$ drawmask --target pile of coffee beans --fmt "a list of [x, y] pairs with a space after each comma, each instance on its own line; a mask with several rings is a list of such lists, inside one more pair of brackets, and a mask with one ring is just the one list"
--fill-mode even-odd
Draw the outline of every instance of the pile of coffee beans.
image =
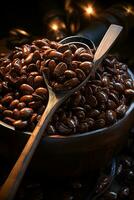
[[[7, 57], [2, 57], [0, 60], [0, 119], [6, 123], [11, 125], [20, 130], [25, 131], [32, 131], [36, 125], [46, 107], [48, 100], [48, 91], [41, 72], [44, 72], [48, 78], [50, 84], [57, 92], [64, 89], [71, 89], [84, 80], [92, 68], [93, 54], [94, 50], [87, 50], [82, 47], [78, 47], [72, 44], [70, 45], [62, 45], [56, 42], [50, 41], [46, 39], [39, 39], [34, 41], [30, 44], [26, 44], [20, 47], [16, 47]], [[67, 135], [85, 132], [109, 126], [124, 116], [134, 94], [134, 86], [133, 81], [127, 70], [127, 65], [120, 62], [114, 57], [108, 56], [104, 61], [97, 71], [95, 75], [91, 77], [87, 84], [69, 98], [66, 101], [57, 111], [54, 115], [52, 120], [47, 129], [48, 134], [56, 134]]]
[[43, 57], [45, 59], [44, 64], [43, 70], [47, 75], [49, 82], [54, 91], [62, 91], [69, 90], [75, 87], [83, 81], [84, 81], [91, 71], [92, 67], [93, 53], [91, 49], [86, 49], [83, 47], [78, 47], [74, 44], [66, 44], [62, 45], [63, 44], [58, 44], [54, 47], [57, 49], [49, 48], [47, 49]]

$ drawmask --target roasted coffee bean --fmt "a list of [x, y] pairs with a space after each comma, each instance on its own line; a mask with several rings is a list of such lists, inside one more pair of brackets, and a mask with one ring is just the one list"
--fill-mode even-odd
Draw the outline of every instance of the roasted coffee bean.
[[30, 122], [35, 123], [37, 123], [37, 118], [38, 114], [37, 113], [33, 113], [31, 117]]
[[116, 112], [112, 110], [107, 110], [106, 113], [106, 118], [108, 125], [110, 123], [111, 124], [115, 122], [117, 117]]
[[26, 58], [24, 62], [26, 65], [31, 63], [31, 62], [33, 58], [33, 53], [30, 53]]
[[95, 121], [95, 124], [97, 128], [101, 128], [105, 127], [105, 125], [106, 123], [104, 119], [99, 119]]
[[13, 122], [13, 126], [17, 129], [21, 129], [19, 130], [26, 128], [26, 127], [28, 123], [27, 121], [17, 120]]
[[67, 65], [71, 65], [72, 59], [72, 51], [68, 49], [69, 50], [66, 50], [63, 54], [63, 60]]
[[96, 109], [91, 109], [88, 115], [90, 116], [88, 117], [95, 118], [100, 115], [100, 111]]
[[119, 82], [115, 83], [114, 82], [114, 86], [117, 91], [121, 92], [125, 91], [123, 90], [125, 89], [123, 84], [121, 83], [117, 83]]
[[10, 104], [9, 108], [10, 106], [10, 109], [13, 109], [17, 107], [19, 103], [19, 100], [18, 99], [14, 99]]
[[[32, 101], [28, 103], [28, 106], [31, 108], [35, 109], [35, 110], [42, 106], [43, 102], [42, 104], [42, 101]], [[25, 107], [24, 105], [23, 109]]]
[[3, 113], [4, 116], [7, 117], [11, 117], [12, 119], [13, 115], [13, 111], [9, 110], [4, 110]]
[[25, 119], [31, 117], [31, 116], [33, 113], [33, 109], [32, 108], [28, 108], [26, 107], [20, 110], [20, 117]]
[[19, 110], [15, 108], [13, 111], [13, 118], [17, 120], [20, 118], [20, 111]]
[[36, 101], [44, 101], [45, 98], [46, 100], [45, 96], [42, 96], [35, 93], [33, 93], [32, 96], [33, 96], [33, 100]]
[[78, 68], [75, 70], [75, 71], [79, 80], [82, 81], [84, 81], [86, 79], [86, 75], [85, 75], [84, 71]]
[[15, 121], [16, 120], [10, 117], [4, 117], [3, 120], [4, 122], [10, 125], [14, 125], [13, 124]]
[[84, 52], [86, 53], [81, 53], [80, 56], [80, 60], [85, 61], [92, 61], [93, 59], [93, 54], [88, 53]]
[[44, 96], [42, 95], [48, 96], [48, 90], [46, 88], [40, 87], [36, 89], [35, 92], [37, 95]]
[[104, 103], [106, 103], [108, 101], [108, 97], [107, 94], [102, 91], [99, 92], [98, 93], [97, 91], [96, 96], [99, 102]]
[[117, 107], [117, 104], [112, 100], [108, 99], [107, 104], [107, 108], [113, 110]]
[[68, 89], [70, 89], [78, 85], [80, 82], [78, 79], [79, 78], [73, 78], [69, 80], [64, 83], [64, 87]]
[[36, 76], [34, 79], [34, 85], [37, 89], [37, 87], [41, 87], [43, 85], [44, 81], [43, 77], [41, 76]]
[[47, 130], [47, 133], [50, 135], [54, 135], [56, 131], [53, 125], [50, 125]]
[[37, 69], [37, 65], [33, 63], [31, 64], [29, 64], [26, 69], [26, 70], [28, 73], [31, 72], [39, 70]]
[[60, 61], [62, 60], [62, 53], [59, 52], [54, 50], [51, 50], [49, 54], [47, 55], [49, 59], [50, 58], [56, 59]]
[[28, 103], [32, 101], [33, 100], [33, 96], [31, 95], [25, 95], [20, 98], [20, 102]]
[[86, 74], [88, 75], [90, 72], [92, 68], [92, 63], [88, 61], [86, 61], [82, 62], [79, 66], [80, 70], [81, 68], [85, 73]]
[[134, 96], [134, 90], [132, 89], [126, 89], [125, 92], [125, 94], [130, 96]]
[[127, 110], [127, 106], [123, 104], [121, 105], [118, 107], [117, 106], [116, 112], [118, 117], [122, 117], [124, 114], [125, 116], [125, 114]]
[[87, 98], [86, 100], [91, 107], [96, 107], [98, 104], [97, 98], [93, 95], [88, 96], [88, 100]]
[[34, 90], [30, 85], [26, 84], [22, 84], [20, 87], [20, 89], [24, 95], [29, 95], [33, 93], [34, 91]]
[[58, 76], [62, 76], [67, 69], [67, 65], [63, 62], [61, 62], [55, 67], [54, 71], [54, 75], [58, 77]]
[[30, 86], [34, 87], [34, 76], [30, 75], [29, 77], [28, 75], [27, 82]]
[[4, 105], [8, 105], [12, 102], [13, 98], [11, 95], [7, 95], [9, 96], [4, 96], [2, 100], [1, 101], [2, 104]]
[[[17, 107], [19, 110], [25, 107], [26, 107], [26, 103], [22, 102], [19, 102], [17, 106]], [[23, 98], [24, 98], [24, 97], [23, 96]]]
[[76, 73], [72, 70], [65, 70], [64, 74], [67, 79], [73, 78], [76, 77]]
[[80, 58], [79, 57], [81, 53], [85, 53], [87, 51], [82, 47], [78, 48], [75, 52], [74, 55], [76, 58]]
[[4, 110], [6, 110], [6, 106], [5, 108], [1, 103], [0, 105], [0, 113], [3, 113]]
[[60, 122], [56, 124], [58, 132], [61, 134], [67, 135], [72, 131], [68, 126], [67, 127], [64, 123]]
[[79, 124], [77, 130], [78, 128], [78, 132], [82, 133], [83, 132], [87, 132], [88, 130], [89, 125], [88, 124], [87, 122], [84, 122]]

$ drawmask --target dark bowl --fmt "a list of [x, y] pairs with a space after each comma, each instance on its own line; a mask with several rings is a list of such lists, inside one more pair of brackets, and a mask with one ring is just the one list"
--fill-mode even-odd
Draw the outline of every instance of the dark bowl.
[[[31, 162], [29, 167], [30, 171], [39, 174], [54, 176], [76, 176], [80, 175], [94, 172], [104, 167], [109, 164], [112, 158], [120, 152], [124, 145], [127, 141], [128, 135], [133, 123], [134, 111], [134, 102], [133, 99], [124, 117], [111, 126], [101, 129], [81, 134], [66, 136], [54, 135], [56, 136], [47, 136], [43, 139], [39, 145], [37, 150]], [[25, 133], [15, 131], [14, 128], [2, 122], [1, 121], [0, 134], [0, 156], [12, 165], [16, 160], [28, 138], [30, 133]], [[134, 76], [129, 69], [129, 73], [134, 81]]]
[[[134, 114], [134, 101], [132, 101], [124, 117], [120, 120], [114, 124], [112, 126], [97, 130], [81, 134], [66, 136], [54, 135], [56, 136], [47, 136], [42, 140], [37, 149], [30, 164], [29, 168], [29, 172], [33, 172], [37, 174], [53, 176], [76, 176], [84, 174], [88, 174], [96, 171], [108, 165], [114, 156], [120, 152], [124, 145], [127, 140], [129, 131], [132, 126]], [[12, 127], [0, 121], [0, 156], [7, 161], [11, 167], [16, 160], [20, 153], [28, 138], [30, 133], [26, 132], [22, 133], [17, 131]], [[95, 46], [93, 42], [85, 38], [77, 36], [73, 36], [65, 38], [61, 42], [62, 44], [77, 41], [85, 43], [93, 49], [95, 49]], [[134, 81], [134, 76], [129, 69], [129, 73]]]

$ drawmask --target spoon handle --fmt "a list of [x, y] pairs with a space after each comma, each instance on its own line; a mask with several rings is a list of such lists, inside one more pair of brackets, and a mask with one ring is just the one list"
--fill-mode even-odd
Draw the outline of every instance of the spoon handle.
[[119, 35], [123, 28], [123, 27], [118, 25], [112, 24], [107, 31], [98, 47], [96, 52], [94, 56], [94, 60], [95, 68], [94, 70], [96, 71], [96, 69], [101, 62], [102, 60], [105, 56], [109, 50], [112, 46], [115, 41]]
[[35, 151], [38, 145], [47, 126], [53, 114], [57, 108], [60, 103], [60, 101], [55, 95], [52, 91], [49, 94], [49, 99], [48, 104], [40, 120], [36, 126], [34, 130], [28, 140], [22, 152], [14, 166], [5, 182], [2, 187], [0, 191], [0, 200], [12, 200], [14, 197], [16, 193], [22, 179]]

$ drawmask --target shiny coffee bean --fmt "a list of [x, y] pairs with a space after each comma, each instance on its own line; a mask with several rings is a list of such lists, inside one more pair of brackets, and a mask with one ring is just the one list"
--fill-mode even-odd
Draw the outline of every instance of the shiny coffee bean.
[[27, 121], [17, 120], [13, 122], [13, 126], [17, 129], [21, 129], [19, 130], [26, 128], [26, 127], [28, 123]]
[[67, 65], [65, 63], [61, 62], [55, 67], [53, 74], [54, 72], [54, 76], [58, 76], [56, 77], [61, 76], [62, 76], [67, 69]]
[[31, 95], [25, 95], [20, 98], [20, 102], [28, 103], [32, 101], [33, 100], [33, 96]]
[[107, 110], [106, 113], [106, 118], [108, 125], [110, 123], [111, 124], [115, 122], [117, 117], [117, 115], [115, 111], [111, 110]]
[[31, 117], [31, 116], [33, 113], [33, 109], [32, 108], [28, 108], [26, 107], [20, 110], [20, 117], [25, 119]]
[[10, 106], [10, 109], [13, 109], [17, 107], [19, 103], [19, 100], [18, 99], [14, 99], [10, 104], [9, 108]]
[[123, 117], [125, 114], [127, 110], [127, 106], [123, 104], [121, 104], [118, 108], [117, 106], [116, 112], [118, 117]]
[[26, 84], [22, 84], [20, 87], [20, 89], [24, 95], [31, 95], [34, 91], [34, 90], [30, 85]]

